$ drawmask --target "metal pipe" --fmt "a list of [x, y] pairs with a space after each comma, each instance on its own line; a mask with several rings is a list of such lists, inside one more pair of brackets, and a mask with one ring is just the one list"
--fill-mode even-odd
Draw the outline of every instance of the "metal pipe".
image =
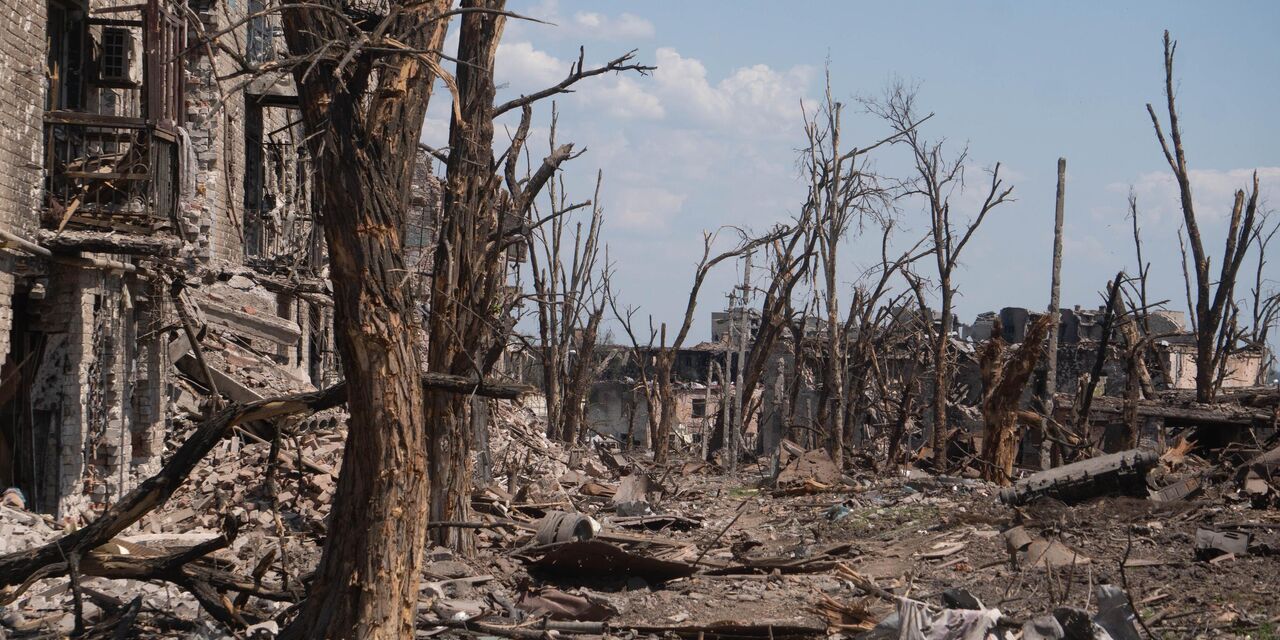
[[90, 257], [56, 254], [47, 248], [27, 240], [4, 229], [0, 229], [0, 239], [6, 243], [11, 243], [28, 252], [61, 264], [89, 268], [96, 268], [133, 273], [137, 272], [136, 265], [123, 262]]

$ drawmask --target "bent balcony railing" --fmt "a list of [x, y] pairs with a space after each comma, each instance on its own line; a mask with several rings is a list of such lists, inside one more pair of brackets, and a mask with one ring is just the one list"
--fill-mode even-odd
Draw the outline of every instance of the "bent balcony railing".
[[321, 266], [323, 239], [320, 228], [314, 221], [312, 197], [312, 177], [309, 158], [304, 148], [293, 142], [261, 142], [258, 147], [247, 178], [244, 235], [245, 258], [248, 264], [267, 271], [315, 270]]
[[[58, 230], [69, 226], [147, 233], [173, 226], [178, 203], [178, 131], [183, 122], [183, 59], [181, 52], [185, 42], [185, 24], [177, 4], [171, 0], [146, 0], [137, 4], [117, 4], [95, 8], [86, 20], [61, 24], [61, 32], [49, 34], [58, 55], [50, 57], [48, 72], [51, 82], [49, 109], [44, 115], [45, 189], [41, 224]], [[58, 81], [73, 74], [84, 82], [71, 83]]]
[[175, 140], [138, 118], [56, 111], [45, 113], [46, 182], [43, 227], [60, 229], [68, 226], [122, 230], [140, 233], [148, 233], [171, 227], [177, 206], [177, 145]]

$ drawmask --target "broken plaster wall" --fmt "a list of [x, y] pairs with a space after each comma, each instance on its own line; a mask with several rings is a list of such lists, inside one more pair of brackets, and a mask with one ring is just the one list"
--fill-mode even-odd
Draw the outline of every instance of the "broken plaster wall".
[[588, 396], [585, 418], [587, 426], [594, 432], [610, 436], [623, 441], [630, 435], [632, 441], [642, 446], [650, 446], [647, 405], [642, 390], [637, 390], [634, 384], [622, 381], [601, 380], [593, 384]]
[[[1163, 370], [1168, 371], [1169, 389], [1195, 390], [1197, 369], [1195, 344], [1160, 344], [1157, 349]], [[1221, 388], [1239, 388], [1257, 385], [1262, 378], [1264, 359], [1264, 353], [1260, 350], [1252, 349], [1228, 355]]]

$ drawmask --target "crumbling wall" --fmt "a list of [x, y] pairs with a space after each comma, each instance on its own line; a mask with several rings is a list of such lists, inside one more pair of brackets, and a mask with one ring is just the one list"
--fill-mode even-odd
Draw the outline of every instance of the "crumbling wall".
[[621, 381], [601, 381], [592, 385], [587, 401], [586, 412], [586, 424], [594, 432], [624, 439], [629, 432], [634, 440], [647, 446], [649, 441], [647, 405], [642, 395], [643, 391], [636, 389], [634, 384]]
[[[32, 307], [33, 324], [46, 335], [46, 348], [31, 388], [31, 405], [44, 419], [37, 427], [50, 433], [46, 454], [52, 462], [39, 480], [34, 500], [39, 508], [54, 511], [61, 517], [72, 518], [111, 502], [132, 487], [140, 474], [150, 471], [158, 461], [158, 447], [149, 444], [159, 439], [157, 432], [163, 420], [153, 405], [144, 416], [138, 410], [139, 384], [138, 363], [153, 360], [142, 352], [150, 340], [140, 340], [135, 311], [138, 304], [127, 276], [54, 264], [50, 271], [48, 295]], [[162, 382], [153, 376], [142, 384]], [[148, 450], [134, 451], [139, 442]]]
[[[183, 236], [192, 244], [195, 257], [207, 264], [214, 261], [237, 264], [243, 262], [244, 157], [244, 131], [245, 101], [243, 92], [219, 87], [216, 76], [230, 74], [236, 69], [234, 61], [224, 54], [211, 59], [204, 47], [193, 47], [186, 61], [186, 129], [191, 148], [183, 156], [194, 159], [193, 192], [183, 192], [179, 206]], [[219, 32], [243, 17], [247, 3], [201, 2], [194, 8], [207, 33]], [[242, 25], [221, 38], [243, 50], [247, 35], [247, 27]]]
[[[1158, 350], [1163, 370], [1168, 372], [1169, 382], [1168, 389], [1195, 389], [1197, 368], [1194, 344], [1166, 344], [1159, 345]], [[1249, 387], [1259, 384], [1263, 371], [1264, 356], [1261, 350], [1251, 349], [1228, 355], [1222, 382], [1222, 388], [1234, 388]]]
[[[44, 62], [46, 19], [46, 0], [8, 0], [4, 11], [0, 13], [0, 110], [6, 115], [0, 122], [0, 227], [19, 236], [28, 237], [37, 225], [43, 182], [42, 158], [43, 112], [45, 99]], [[9, 352], [11, 343], [10, 333], [13, 325], [12, 298], [16, 283], [17, 256], [9, 251], [0, 251], [0, 363]]]

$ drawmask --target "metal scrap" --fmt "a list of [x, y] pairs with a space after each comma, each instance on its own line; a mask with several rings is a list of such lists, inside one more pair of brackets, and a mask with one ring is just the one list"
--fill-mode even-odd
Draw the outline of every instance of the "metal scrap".
[[1000, 491], [1000, 498], [1004, 503], [1015, 506], [1028, 503], [1046, 495], [1067, 502], [1074, 502], [1109, 493], [1135, 494], [1138, 490], [1145, 491], [1145, 478], [1148, 471], [1156, 464], [1158, 457], [1154, 452], [1137, 449], [1100, 456], [1034, 474]]

